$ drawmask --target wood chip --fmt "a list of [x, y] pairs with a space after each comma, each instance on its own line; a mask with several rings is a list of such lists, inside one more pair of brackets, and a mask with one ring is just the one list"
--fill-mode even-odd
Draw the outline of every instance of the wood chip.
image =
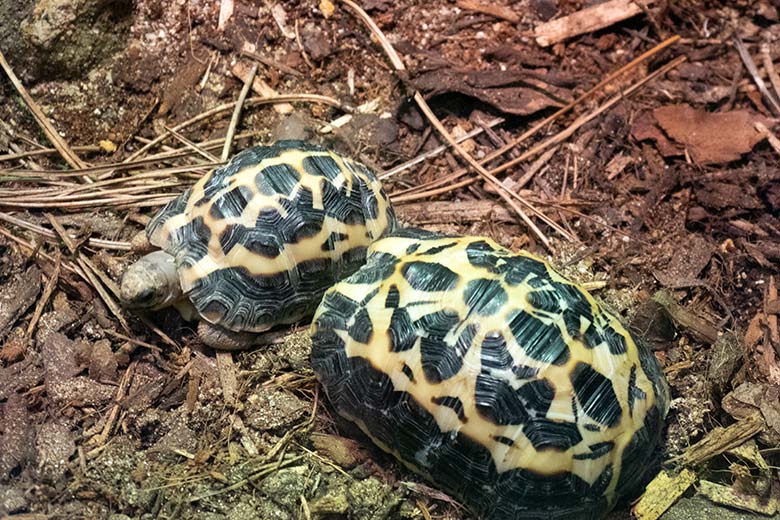
[[[599, 30], [642, 13], [643, 9], [638, 2], [631, 0], [610, 0], [576, 12], [570, 15], [541, 24], [535, 28], [535, 36], [538, 44], [545, 47], [577, 35]], [[646, 0], [642, 2], [646, 8], [654, 4], [654, 0]]]
[[220, 4], [220, 8], [218, 22], [218, 30], [223, 31], [228, 20], [232, 17], [234, 10], [234, 4], [233, 0], [221, 0]]
[[671, 293], [665, 290], [660, 290], [652, 298], [664, 307], [671, 316], [673, 320], [683, 327], [689, 329], [701, 339], [710, 344], [716, 343], [718, 336], [718, 329], [714, 326], [694, 313], [689, 311], [677, 303]]
[[605, 172], [608, 180], [613, 180], [619, 175], [630, 165], [634, 163], [633, 157], [620, 153], [611, 159], [605, 168]]
[[721, 163], [740, 159], [741, 155], [748, 152], [759, 142], [767, 137], [755, 128], [756, 123], [770, 124], [768, 119], [746, 110], [737, 110], [719, 113], [712, 113], [696, 109], [686, 104], [661, 106], [653, 110], [653, 115], [664, 132], [676, 142], [684, 146], [694, 160], [699, 163]]
[[702, 440], [691, 446], [682, 454], [667, 461], [673, 464], [681, 464], [685, 466], [693, 466], [704, 462], [728, 450], [740, 445], [764, 429], [765, 423], [760, 413], [755, 413], [725, 428], [717, 427], [710, 431]]
[[460, 8], [485, 14], [514, 23], [520, 23], [520, 18], [513, 10], [506, 6], [498, 5], [491, 3], [482, 3], [475, 0], [457, 0], [457, 4]]
[[676, 500], [682, 496], [685, 492], [697, 479], [696, 473], [686, 468], [676, 474], [670, 471], [661, 471], [648, 485], [643, 495], [632, 511], [638, 520], [657, 520]]
[[238, 392], [238, 371], [233, 361], [232, 353], [225, 351], [217, 351], [216, 356], [218, 372], [223, 394], [224, 401], [229, 406], [235, 406]]
[[421, 203], [398, 204], [395, 209], [401, 220], [419, 225], [426, 224], [447, 224], [456, 223], [492, 222], [515, 223], [517, 218], [500, 203], [488, 200], [469, 200], [467, 201], [428, 201]]
[[24, 273], [18, 276], [0, 290], [0, 339], [2, 339], [10, 330], [13, 325], [35, 301], [41, 290], [41, 273], [37, 266], [33, 265], [27, 269]]

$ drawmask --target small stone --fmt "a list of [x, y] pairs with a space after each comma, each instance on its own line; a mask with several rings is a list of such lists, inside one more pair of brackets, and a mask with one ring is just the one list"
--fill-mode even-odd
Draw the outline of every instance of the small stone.
[[58, 332], [53, 332], [47, 335], [43, 343], [41, 352], [46, 373], [46, 384], [49, 385], [67, 380], [79, 374], [82, 370], [77, 361], [78, 353], [78, 345], [63, 334]]
[[91, 354], [89, 360], [89, 375], [93, 380], [100, 381], [116, 381], [118, 377], [117, 372], [118, 364], [111, 347], [111, 341], [103, 339], [96, 342], [92, 345]]
[[318, 62], [330, 55], [333, 51], [331, 43], [327, 36], [322, 30], [312, 23], [308, 23], [301, 29], [300, 33], [303, 47], [306, 52], [313, 61]]
[[306, 403], [294, 396], [282, 391], [268, 391], [261, 388], [249, 396], [243, 413], [245, 424], [261, 431], [273, 431], [291, 426], [302, 419], [309, 412], [309, 407]]
[[25, 512], [29, 506], [27, 499], [24, 493], [17, 488], [9, 486], [0, 486], [0, 514], [11, 514]]
[[67, 470], [69, 458], [76, 450], [74, 436], [67, 425], [59, 422], [50, 422], [42, 425], [36, 439], [37, 461], [38, 470], [43, 478], [53, 483], [62, 478]]
[[308, 481], [309, 468], [306, 466], [295, 467], [282, 469], [272, 474], [260, 483], [258, 487], [259, 491], [279, 505], [293, 511], [297, 510], [300, 503], [300, 496], [306, 493], [306, 489]]
[[274, 140], [310, 140], [314, 134], [314, 130], [303, 115], [297, 112], [293, 112], [285, 117], [274, 129], [272, 133]]
[[23, 398], [19, 394], [11, 393], [3, 408], [3, 414], [0, 419], [0, 444], [4, 448], [0, 449], [0, 478], [5, 478], [10, 472], [19, 467], [23, 467], [34, 458], [34, 432], [30, 415]]

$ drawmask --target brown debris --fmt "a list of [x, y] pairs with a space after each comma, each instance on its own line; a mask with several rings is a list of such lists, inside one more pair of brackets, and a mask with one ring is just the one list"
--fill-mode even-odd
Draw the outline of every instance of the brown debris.
[[64, 476], [68, 468], [68, 461], [70, 457], [76, 450], [75, 436], [64, 422], [53, 420], [42, 425], [37, 433], [35, 441], [37, 455], [36, 456], [37, 470], [44, 481], [55, 482]]
[[765, 426], [760, 433], [759, 439], [770, 445], [777, 445], [780, 441], [780, 385], [770, 385], [757, 383], [745, 382], [724, 397], [722, 403], [723, 409], [736, 419], [742, 419], [756, 414], [763, 419]]
[[111, 347], [111, 342], [108, 340], [100, 340], [91, 345], [88, 367], [89, 377], [96, 381], [116, 381], [118, 378], [118, 363]]
[[25, 272], [18, 275], [9, 283], [4, 286], [0, 291], [0, 340], [8, 333], [13, 325], [26, 310], [32, 306], [41, 290], [41, 273], [37, 266], [31, 265]]
[[755, 129], [756, 122], [769, 123], [763, 117], [745, 110], [739, 110], [723, 113], [712, 113], [695, 109], [688, 104], [671, 105], [654, 109], [653, 114], [658, 124], [669, 137], [681, 145], [685, 146], [694, 161], [702, 164], [727, 162], [739, 159], [741, 155], [748, 152], [765, 137]]
[[671, 259], [667, 267], [654, 273], [661, 284], [668, 288], [678, 288], [687, 287], [698, 278], [700, 274], [709, 263], [716, 248], [705, 239], [695, 234], [688, 234], [687, 236], [679, 238], [686, 243], [686, 247], [678, 251]]
[[335, 435], [320, 433], [312, 433], [311, 440], [315, 450], [335, 463], [342, 468], [348, 470], [353, 468], [369, 459], [368, 453], [364, 449], [362, 445], [352, 439]]
[[301, 41], [305, 51], [310, 58], [315, 62], [319, 62], [330, 56], [333, 52], [333, 47], [326, 33], [319, 27], [312, 23], [306, 23], [300, 30]]
[[542, 82], [529, 76], [512, 71], [491, 70], [479, 71], [461, 71], [453, 69], [439, 69], [422, 73], [409, 79], [412, 86], [428, 96], [456, 92], [473, 97], [491, 105], [506, 113], [516, 115], [528, 115], [550, 107], [562, 107], [570, 100], [570, 94], [563, 89]]
[[689, 329], [700, 338], [708, 343], [712, 344], [716, 342], [719, 336], [717, 328], [702, 317], [680, 305], [671, 293], [665, 290], [657, 292], [653, 297], [655, 301], [662, 305], [671, 316], [673, 320], [685, 329]]
[[299, 422], [309, 412], [310, 408], [306, 403], [289, 393], [281, 390], [273, 391], [265, 389], [260, 389], [246, 397], [245, 408], [243, 412], [244, 420], [247, 425], [262, 431], [283, 432], [288, 428]]
[[744, 356], [744, 347], [740, 337], [736, 334], [727, 331], [716, 340], [712, 347], [711, 356], [708, 365], [706, 375], [706, 380], [708, 384], [717, 394], [722, 395], [729, 385], [732, 380], [732, 376], [742, 360]]

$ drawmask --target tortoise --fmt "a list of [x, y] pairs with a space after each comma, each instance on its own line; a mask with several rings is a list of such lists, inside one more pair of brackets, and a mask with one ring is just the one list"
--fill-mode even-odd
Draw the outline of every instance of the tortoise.
[[364, 264], [368, 244], [396, 226], [396, 217], [382, 186], [370, 169], [363, 164], [304, 141], [284, 140], [268, 146], [253, 147], [236, 154], [227, 165], [214, 169], [158, 212], [145, 228], [149, 243], [159, 249], [144, 256], [125, 271], [121, 283], [121, 299], [127, 307], [152, 310], [175, 304], [186, 319], [200, 319], [198, 333], [205, 344], [222, 350], [251, 347], [259, 333], [279, 324], [290, 324], [312, 315], [325, 290]]
[[640, 491], [657, 456], [669, 400], [668, 388], [656, 357], [586, 291], [556, 272], [547, 262], [526, 252], [513, 253], [485, 237], [455, 237], [402, 229], [371, 244], [366, 265], [326, 292], [311, 324], [313, 368], [335, 410], [362, 430], [375, 444], [486, 519], [600, 519], [620, 500]]

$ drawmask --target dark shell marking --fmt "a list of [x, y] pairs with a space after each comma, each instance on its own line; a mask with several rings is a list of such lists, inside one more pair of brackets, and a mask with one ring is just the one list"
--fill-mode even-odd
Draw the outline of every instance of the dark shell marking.
[[260, 332], [280, 323], [293, 323], [312, 313], [325, 290], [339, 280], [354, 272], [364, 263], [367, 245], [395, 227], [395, 217], [387, 197], [373, 173], [364, 165], [314, 145], [298, 141], [281, 141], [271, 146], [251, 148], [236, 155], [226, 166], [213, 170], [192, 187], [161, 210], [146, 228], [150, 243], [175, 256], [183, 291], [205, 320], [234, 331]]
[[327, 291], [313, 322], [313, 367], [336, 411], [360, 426], [378, 445], [470, 506], [480, 517], [496, 519], [557, 518], [601, 518], [619, 499], [636, 491], [655, 456], [668, 403], [668, 391], [659, 366], [651, 352], [636, 343], [616, 318], [601, 308], [587, 292], [558, 274], [545, 262], [526, 253], [515, 254], [484, 238], [457, 238], [420, 234], [407, 233], [378, 240], [369, 249], [368, 265]]

